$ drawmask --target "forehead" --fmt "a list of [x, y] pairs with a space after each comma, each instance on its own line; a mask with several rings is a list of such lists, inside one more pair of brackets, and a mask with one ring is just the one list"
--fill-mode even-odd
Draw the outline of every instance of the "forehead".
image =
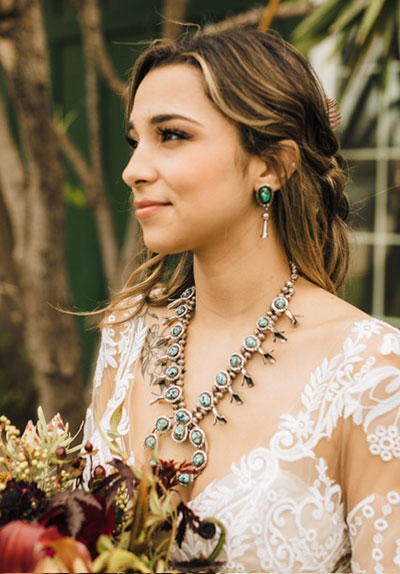
[[133, 102], [130, 119], [135, 123], [135, 119], [154, 116], [161, 112], [167, 112], [173, 114], [214, 114], [222, 117], [205, 93], [203, 75], [198, 69], [188, 64], [171, 64], [154, 69], [146, 75], [138, 87]]

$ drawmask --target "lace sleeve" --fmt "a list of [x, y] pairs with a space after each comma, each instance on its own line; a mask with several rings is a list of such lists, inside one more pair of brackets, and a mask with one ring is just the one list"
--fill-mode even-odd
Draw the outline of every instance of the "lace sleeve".
[[353, 381], [350, 392], [345, 400], [345, 409], [347, 416], [343, 426], [342, 472], [346, 505], [349, 510], [347, 517], [352, 549], [352, 573], [389, 573], [400, 572], [400, 383], [400, 333], [380, 322], [373, 323], [369, 322], [369, 326], [374, 325], [369, 337], [363, 337], [369, 339], [363, 359], [363, 363]]
[[98, 452], [95, 463], [104, 464], [112, 458], [107, 443], [107, 432], [110, 428], [110, 420], [113, 413], [119, 405], [123, 405], [122, 416], [118, 429], [121, 439], [128, 435], [129, 429], [129, 422], [125, 405], [125, 400], [134, 377], [134, 365], [139, 356], [145, 340], [147, 329], [144, 325], [143, 317], [138, 317], [116, 325], [117, 319], [116, 314], [109, 315], [107, 324], [103, 327], [93, 383], [92, 401], [87, 410], [84, 435], [85, 440], [90, 440]]

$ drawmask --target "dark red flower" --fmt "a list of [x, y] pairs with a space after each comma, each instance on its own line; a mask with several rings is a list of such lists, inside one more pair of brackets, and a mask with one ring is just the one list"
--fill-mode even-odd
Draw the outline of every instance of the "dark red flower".
[[107, 505], [105, 498], [98, 495], [92, 495], [80, 490], [74, 491], [68, 491], [55, 496], [51, 501], [49, 510], [41, 517], [40, 524], [44, 526], [56, 526], [58, 531], [64, 536], [70, 536], [84, 544], [88, 549], [93, 559], [97, 556], [96, 544], [100, 534], [111, 535], [114, 529], [115, 523], [115, 511], [112, 505]]
[[7, 482], [6, 488], [0, 493], [0, 527], [12, 521], [23, 519], [29, 521], [34, 519], [45, 510], [47, 503], [44, 491], [38, 488], [35, 482], [28, 482], [12, 479]]

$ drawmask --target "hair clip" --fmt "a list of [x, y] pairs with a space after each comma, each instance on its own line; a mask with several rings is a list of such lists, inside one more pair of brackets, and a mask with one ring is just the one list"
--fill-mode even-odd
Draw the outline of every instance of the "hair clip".
[[338, 106], [336, 102], [333, 98], [330, 98], [326, 100], [326, 103], [327, 111], [329, 122], [330, 124], [332, 129], [336, 129], [340, 124], [342, 119], [342, 116], [338, 108]]

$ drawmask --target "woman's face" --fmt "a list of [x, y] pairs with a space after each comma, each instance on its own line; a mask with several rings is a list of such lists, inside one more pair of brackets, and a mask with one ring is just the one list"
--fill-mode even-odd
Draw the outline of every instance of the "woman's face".
[[173, 64], [153, 70], [145, 76], [136, 93], [129, 121], [128, 141], [132, 147], [132, 156], [123, 173], [123, 179], [132, 190], [137, 217], [143, 229], [145, 243], [150, 250], [164, 254], [203, 249], [229, 237], [233, 232], [254, 233], [254, 217], [260, 218], [259, 210], [253, 201], [253, 192], [258, 174], [264, 165], [261, 159], [247, 155], [241, 147], [237, 129], [214, 106], [204, 92], [201, 73], [194, 67], [184, 64]]

